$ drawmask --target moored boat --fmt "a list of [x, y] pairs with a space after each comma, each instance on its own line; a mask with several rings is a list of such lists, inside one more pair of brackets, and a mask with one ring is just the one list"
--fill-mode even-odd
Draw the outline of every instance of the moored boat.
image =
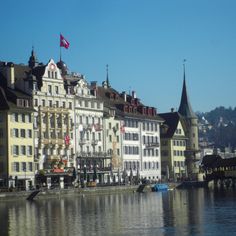
[[152, 191], [156, 191], [154, 192], [161, 191], [167, 191], [168, 190], [168, 186], [169, 185], [165, 184], [158, 183], [156, 184], [152, 187]]

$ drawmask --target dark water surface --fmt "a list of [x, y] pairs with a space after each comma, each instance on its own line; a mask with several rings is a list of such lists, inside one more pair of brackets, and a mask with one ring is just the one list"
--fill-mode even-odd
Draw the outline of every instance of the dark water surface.
[[53, 235], [100, 235], [181, 235], [236, 235], [236, 191], [229, 190], [221, 191], [217, 191], [202, 189], [194, 189], [190, 190], [177, 190], [165, 192], [149, 193], [137, 194], [139, 193], [122, 193], [109, 195], [87, 196], [74, 196], [51, 199], [42, 199], [29, 202], [23, 200], [17, 201], [0, 202], [0, 236], [9, 235], [25, 236], [30, 235], [50, 236]]

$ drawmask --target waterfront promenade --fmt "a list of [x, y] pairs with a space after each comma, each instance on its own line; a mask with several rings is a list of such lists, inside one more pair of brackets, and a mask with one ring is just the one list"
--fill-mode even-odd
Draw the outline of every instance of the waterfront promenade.
[[[76, 188], [59, 189], [61, 188], [54, 189], [50, 189], [42, 188], [39, 193], [35, 198], [36, 199], [47, 198], [64, 197], [74, 195], [82, 195], [80, 196], [86, 195], [90, 195], [107, 194], [123, 192], [136, 192], [138, 188], [138, 185], [122, 185], [120, 186], [114, 186], [96, 187]], [[30, 190], [32, 191], [24, 191], [4, 192], [0, 192], [0, 201], [8, 201], [13, 200], [26, 199], [34, 190]]]

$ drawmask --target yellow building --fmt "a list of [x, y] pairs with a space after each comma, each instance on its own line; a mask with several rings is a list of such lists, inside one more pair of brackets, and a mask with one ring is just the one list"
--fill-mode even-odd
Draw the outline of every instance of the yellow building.
[[187, 171], [185, 162], [186, 140], [184, 125], [183, 119], [178, 112], [171, 112], [169, 113], [164, 113], [160, 115], [165, 121], [161, 128], [161, 159], [162, 173], [167, 179], [171, 179], [176, 180], [179, 178], [186, 176], [186, 171]]
[[0, 177], [1, 181], [0, 183], [2, 187], [14, 187], [28, 189], [34, 184], [34, 172], [35, 168], [34, 163], [34, 150], [33, 127], [33, 114], [32, 101], [31, 97], [8, 87], [3, 85], [0, 89]]

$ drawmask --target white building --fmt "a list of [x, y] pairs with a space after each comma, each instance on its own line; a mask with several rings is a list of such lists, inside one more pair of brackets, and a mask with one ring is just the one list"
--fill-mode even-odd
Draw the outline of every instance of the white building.
[[[122, 177], [127, 180], [136, 179], [136, 177], [143, 178], [156, 181], [161, 178], [160, 144], [160, 124], [163, 120], [156, 114], [156, 108], [146, 106], [140, 103], [139, 99], [136, 96], [135, 92], [132, 92], [132, 95], [128, 95], [124, 92], [120, 94], [109, 85], [109, 81], [107, 80], [102, 87], [98, 87], [97, 92], [97, 96], [104, 100], [104, 105], [107, 109], [112, 108], [115, 110], [115, 116], [116, 120], [119, 120], [120, 139], [120, 160], [122, 160], [123, 166], [122, 168], [123, 172]], [[109, 136], [105, 139], [106, 143], [107, 147], [112, 136]]]

